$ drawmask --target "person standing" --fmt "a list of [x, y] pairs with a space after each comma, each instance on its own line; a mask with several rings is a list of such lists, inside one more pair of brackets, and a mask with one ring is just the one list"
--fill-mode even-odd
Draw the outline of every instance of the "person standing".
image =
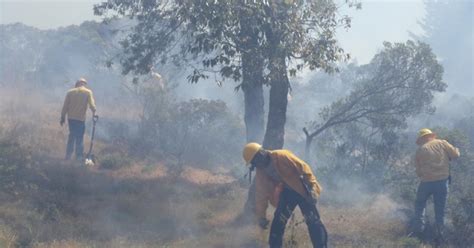
[[305, 218], [305, 219], [313, 246], [319, 248], [323, 248], [327, 247], [327, 231], [321, 220], [319, 213], [316, 206], [316, 202], [322, 189], [311, 169], [311, 167], [288, 150], [266, 150], [256, 143], [248, 143], [243, 150], [243, 157], [249, 167], [250, 173], [256, 168], [256, 217], [261, 228], [266, 229], [269, 223], [266, 217], [266, 211], [269, 202], [276, 206], [270, 230], [269, 242], [270, 248], [280, 248], [283, 244], [283, 237], [286, 224], [296, 206], [298, 205]]
[[415, 157], [416, 173], [420, 180], [416, 195], [414, 225], [416, 235], [421, 238], [424, 228], [424, 216], [427, 200], [433, 194], [435, 217], [435, 231], [436, 233], [435, 242], [443, 242], [443, 234], [445, 209], [448, 193], [448, 187], [450, 175], [449, 162], [453, 159], [460, 157], [459, 149], [455, 147], [445, 140], [439, 139], [430, 129], [424, 128], [419, 131], [416, 143], [418, 146]]
[[69, 160], [71, 157], [75, 147], [76, 160], [82, 160], [84, 149], [83, 142], [85, 130], [85, 124], [87, 108], [89, 107], [94, 117], [96, 110], [96, 106], [92, 91], [86, 87], [87, 85], [87, 80], [81, 77], [75, 84], [74, 88], [69, 90], [65, 98], [61, 113], [60, 125], [63, 126], [67, 116], [69, 130], [69, 134], [67, 143], [65, 160]]

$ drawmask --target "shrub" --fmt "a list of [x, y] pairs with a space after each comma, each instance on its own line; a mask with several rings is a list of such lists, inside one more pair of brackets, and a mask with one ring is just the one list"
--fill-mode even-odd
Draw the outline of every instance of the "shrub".
[[132, 161], [131, 160], [126, 154], [118, 153], [111, 153], [109, 154], [105, 154], [100, 157], [99, 162], [100, 166], [105, 169], [117, 169], [125, 167], [130, 166]]
[[213, 165], [233, 164], [240, 159], [235, 151], [240, 150], [243, 143], [244, 131], [241, 121], [231, 113], [223, 101], [215, 100], [196, 99], [180, 102], [175, 101], [169, 92], [162, 90], [150, 90], [143, 96], [143, 114], [137, 138], [132, 152], [140, 156], [149, 155], [166, 158], [179, 165], [186, 163], [212, 166]]
[[405, 237], [398, 240], [398, 245], [397, 243], [396, 247], [411, 248], [416, 248], [420, 247], [421, 243], [417, 238]]
[[31, 186], [26, 180], [25, 176], [27, 172], [31, 167], [32, 162], [31, 155], [30, 151], [26, 148], [22, 147], [16, 139], [12, 137], [2, 137], [0, 140], [0, 190], [5, 193], [17, 195], [21, 191]]
[[461, 157], [456, 160], [451, 162], [452, 167], [451, 168], [452, 182], [450, 186], [450, 194], [447, 205], [448, 217], [452, 222], [452, 230], [449, 230], [449, 239], [452, 244], [460, 247], [464, 247], [468, 244], [474, 244], [474, 193], [472, 190], [474, 187], [474, 182], [472, 179], [474, 176], [474, 153], [468, 137], [464, 133], [459, 130], [450, 130], [443, 128], [438, 128], [435, 130], [441, 138], [448, 140], [452, 144], [460, 149]]

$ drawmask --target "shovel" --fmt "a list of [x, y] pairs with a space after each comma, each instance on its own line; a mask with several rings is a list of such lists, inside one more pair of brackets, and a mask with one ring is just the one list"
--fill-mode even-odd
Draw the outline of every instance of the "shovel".
[[95, 131], [96, 124], [99, 118], [99, 116], [98, 115], [94, 115], [93, 118], [93, 125], [92, 129], [91, 140], [89, 150], [86, 157], [85, 161], [85, 165], [88, 166], [94, 166], [95, 158], [95, 157], [92, 153], [93, 145], [94, 141]]

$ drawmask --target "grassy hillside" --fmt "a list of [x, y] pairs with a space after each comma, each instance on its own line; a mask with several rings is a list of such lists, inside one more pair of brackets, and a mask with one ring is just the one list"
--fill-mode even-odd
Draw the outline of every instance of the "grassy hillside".
[[[67, 130], [58, 126], [56, 110], [58, 106], [32, 94], [29, 100], [37, 103], [32, 105], [12, 96], [3, 98], [0, 132], [0, 168], [2, 179], [0, 194], [0, 247], [265, 247], [269, 230], [262, 230], [253, 225], [241, 226], [234, 224], [234, 219], [240, 212], [245, 201], [248, 182], [243, 176], [242, 164], [216, 165], [211, 166], [197, 163], [179, 163], [164, 156], [142, 156], [130, 155], [122, 143], [99, 138], [95, 147], [95, 153], [99, 155], [97, 165], [85, 168], [81, 163], [62, 160]], [[403, 211], [405, 207], [383, 194], [368, 194], [347, 187], [348, 192], [325, 190], [319, 204], [322, 217], [330, 233], [331, 247], [407, 247], [417, 244], [415, 240], [404, 238], [406, 217]], [[286, 247], [310, 247], [310, 241], [299, 209], [288, 225], [285, 238]], [[268, 218], [273, 213], [273, 209], [269, 209]], [[347, 198], [351, 194], [361, 194]]]

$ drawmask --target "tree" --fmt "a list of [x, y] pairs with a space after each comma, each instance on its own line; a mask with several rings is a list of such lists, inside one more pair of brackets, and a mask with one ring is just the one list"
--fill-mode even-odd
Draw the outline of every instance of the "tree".
[[294, 75], [300, 70], [307, 68], [311, 70], [320, 69], [330, 73], [337, 70], [333, 62], [349, 57], [338, 45], [334, 36], [337, 28], [341, 25], [348, 27], [350, 23], [350, 18], [346, 16], [339, 19], [335, 16], [339, 7], [332, 1], [271, 1], [267, 4], [262, 4], [259, 9], [262, 21], [262, 31], [263, 37], [262, 46], [265, 50], [264, 56], [268, 63], [267, 67], [268, 73], [266, 77], [271, 88], [267, 126], [263, 146], [270, 149], [282, 148], [284, 144], [284, 129], [286, 121], [286, 112], [288, 103], [287, 98], [290, 86], [288, 75]]
[[[171, 57], [179, 64], [198, 57], [201, 64], [200, 68], [195, 67], [189, 79], [192, 83], [208, 77], [208, 72], [217, 73], [224, 78], [239, 80], [244, 76], [241, 86], [244, 91], [246, 111], [245, 117], [247, 128], [253, 125], [259, 127], [263, 124], [263, 96], [260, 84], [267, 83], [271, 86], [268, 121], [264, 142], [266, 148], [279, 148], [283, 147], [284, 128], [286, 117], [287, 96], [289, 87], [288, 71], [291, 75], [306, 67], [313, 69], [321, 68], [329, 72], [336, 71], [333, 62], [346, 57], [342, 49], [338, 47], [334, 36], [336, 28], [341, 25], [349, 26], [349, 18], [345, 16], [339, 19], [336, 15], [337, 7], [333, 1], [248, 1], [244, 0], [222, 1], [207, 0], [193, 1], [132, 1], [110, 0], [95, 7], [96, 13], [103, 16], [110, 12], [115, 12], [116, 16], [128, 16], [137, 23], [129, 37], [123, 43], [125, 57], [120, 61], [124, 68], [124, 73], [148, 73], [150, 68], [156, 61], [165, 62]], [[261, 131], [253, 132], [247, 130], [247, 140], [255, 140]], [[294, 68], [287, 67], [294, 64]]]
[[[305, 68], [312, 70], [321, 69], [327, 72], [337, 71], [334, 62], [348, 57], [337, 44], [335, 32], [339, 26], [350, 26], [350, 18], [346, 16], [339, 18], [336, 14], [339, 7], [332, 1], [308, 0], [281, 0], [259, 1], [237, 0], [222, 1], [206, 0], [186, 1], [182, 0], [158, 1], [154, 0], [137, 1], [110, 0], [95, 7], [96, 14], [103, 15], [113, 10], [118, 16], [128, 16], [137, 23], [129, 37], [123, 43], [125, 57], [121, 61], [125, 73], [148, 73], [151, 66], [158, 60], [163, 63], [171, 56], [178, 65], [191, 59], [197, 59], [202, 63], [200, 68], [195, 67], [189, 79], [192, 83], [208, 77], [207, 72], [217, 73], [224, 78], [231, 78], [237, 81], [244, 75], [242, 83], [237, 89], [241, 87], [244, 91], [245, 105], [245, 117], [248, 141], [258, 141], [263, 120], [263, 92], [260, 84], [267, 84], [271, 87], [267, 123], [263, 144], [266, 149], [278, 149], [283, 147], [288, 100], [287, 99], [290, 86], [288, 75], [293, 75]], [[250, 187], [247, 208], [254, 209], [254, 187]], [[256, 132], [248, 131], [256, 126]]]
[[[40, 30], [20, 24], [0, 25], [0, 35], [3, 39], [0, 48], [2, 55], [0, 62], [0, 81], [6, 85], [15, 84], [23, 84], [28, 87], [45, 88], [50, 89], [45, 93], [54, 95], [56, 87], [62, 90], [66, 84], [72, 86], [79, 76], [83, 76], [93, 82], [116, 81], [121, 74], [115, 70], [103, 71], [106, 67], [102, 61], [106, 59], [108, 54], [116, 51], [110, 44], [114, 41], [110, 38], [114, 25], [105, 25], [94, 22], [85, 22], [78, 26], [71, 26], [54, 30]], [[95, 92], [99, 98], [105, 90], [110, 96], [111, 91], [117, 88], [94, 83]]]
[[356, 122], [381, 130], [392, 130], [406, 127], [407, 118], [423, 112], [433, 112], [434, 108], [431, 104], [434, 93], [445, 91], [446, 85], [442, 80], [443, 68], [438, 62], [429, 45], [419, 42], [408, 41], [404, 43], [384, 43], [384, 50], [377, 54], [370, 63], [359, 68], [354, 89], [349, 95], [336, 101], [323, 109], [320, 113], [320, 120], [311, 122], [310, 127], [302, 129], [306, 136], [306, 158], [310, 159], [310, 150], [313, 139], [324, 131], [338, 125]]
[[426, 13], [425, 17], [419, 22], [424, 31], [424, 35], [411, 35], [415, 38], [431, 45], [435, 53], [440, 59], [442, 64], [445, 69], [445, 74], [444, 78], [450, 87], [460, 93], [471, 92], [474, 90], [474, 85], [472, 68], [474, 63], [473, 58], [473, 27], [472, 27], [474, 12], [474, 1], [441, 0], [435, 1], [424, 1]]
[[[236, 89], [242, 89], [244, 93], [245, 107], [245, 121], [247, 129], [247, 141], [260, 141], [264, 129], [263, 66], [263, 60], [258, 49], [258, 36], [254, 28], [253, 9], [244, 0], [234, 1], [130, 1], [110, 0], [94, 7], [96, 14], [105, 16], [110, 12], [114, 13], [111, 17], [128, 17], [136, 23], [128, 37], [122, 43], [124, 54], [120, 60], [125, 75], [131, 73], [138, 75], [148, 73], [155, 63], [167, 63], [170, 58], [177, 65], [187, 65], [194, 69], [188, 78], [190, 82], [195, 83], [204, 78], [208, 78], [210, 74], [219, 74], [223, 79], [230, 78], [243, 81]], [[200, 64], [191, 63], [199, 60]]]

